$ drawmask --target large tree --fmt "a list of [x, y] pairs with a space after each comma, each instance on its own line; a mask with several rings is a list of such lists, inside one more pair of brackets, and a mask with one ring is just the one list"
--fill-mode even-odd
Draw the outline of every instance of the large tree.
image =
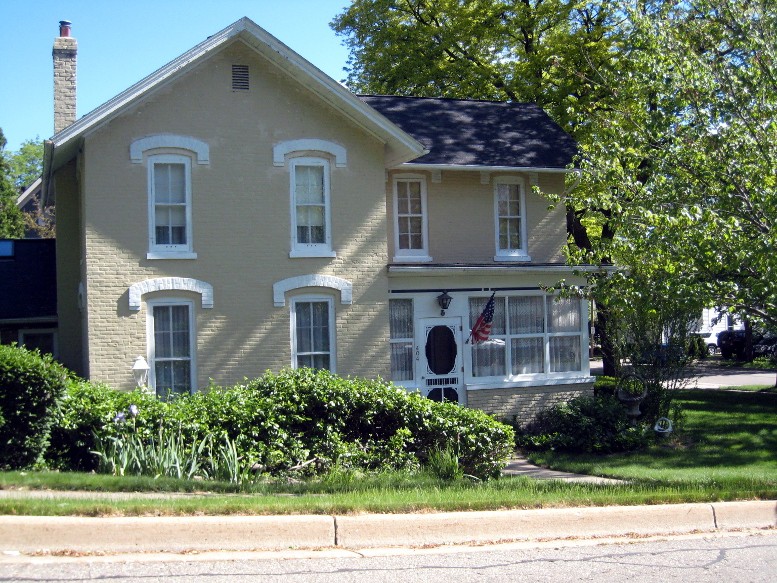
[[543, 107], [567, 130], [575, 134], [581, 131], [576, 122], [578, 110], [596, 106], [610, 95], [580, 72], [611, 69], [617, 18], [610, 1], [548, 0], [355, 0], [331, 23], [334, 30], [343, 37], [350, 50], [346, 82], [354, 92], [535, 102]]
[[777, 326], [777, 135], [777, 11], [770, 0], [695, 0], [683, 2], [655, 2], [625, 11], [630, 24], [628, 54], [631, 67], [628, 76], [615, 76], [605, 70], [596, 78], [614, 94], [625, 98], [607, 118], [595, 115], [593, 139], [583, 144], [583, 168], [589, 183], [581, 192], [594, 208], [612, 208], [611, 224], [618, 234], [608, 249], [598, 249], [647, 276], [675, 275], [671, 280], [676, 292], [699, 295], [709, 303], [726, 306], [753, 319]]
[[24, 234], [24, 223], [23, 216], [16, 204], [18, 193], [12, 182], [10, 165], [8, 162], [5, 147], [7, 143], [1, 128], [0, 130], [0, 238], [21, 238]]

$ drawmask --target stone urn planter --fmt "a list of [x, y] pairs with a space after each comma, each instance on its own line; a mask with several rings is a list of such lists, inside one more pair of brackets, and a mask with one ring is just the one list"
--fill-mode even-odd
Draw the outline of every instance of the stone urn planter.
[[641, 415], [640, 406], [647, 394], [647, 390], [644, 385], [643, 381], [633, 374], [629, 374], [624, 377], [618, 382], [616, 395], [619, 400], [626, 408], [626, 413], [630, 420], [632, 425], [636, 425], [637, 418]]

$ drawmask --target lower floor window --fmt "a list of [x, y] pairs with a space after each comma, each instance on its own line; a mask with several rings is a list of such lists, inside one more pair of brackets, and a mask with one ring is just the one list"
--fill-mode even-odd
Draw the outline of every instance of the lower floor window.
[[298, 368], [306, 367], [334, 371], [334, 356], [333, 351], [334, 343], [333, 332], [334, 328], [332, 302], [328, 299], [298, 298], [292, 303], [292, 351], [293, 367]]
[[152, 320], [153, 340], [150, 359], [153, 377], [153, 385], [158, 395], [191, 393], [193, 373], [193, 356], [192, 341], [193, 337], [192, 308], [191, 304], [152, 304]]
[[[533, 374], [561, 373], [582, 371], [583, 332], [583, 314], [581, 300], [551, 296], [532, 295], [520, 296], [495, 297], [494, 314], [491, 326], [491, 333], [487, 341], [472, 345], [472, 377], [506, 377]], [[488, 301], [488, 297], [469, 298], [469, 326], [473, 327]]]
[[57, 335], [55, 329], [23, 329], [19, 331], [19, 344], [30, 350], [38, 350], [43, 354], [50, 354], [55, 357], [58, 356], [57, 343]]

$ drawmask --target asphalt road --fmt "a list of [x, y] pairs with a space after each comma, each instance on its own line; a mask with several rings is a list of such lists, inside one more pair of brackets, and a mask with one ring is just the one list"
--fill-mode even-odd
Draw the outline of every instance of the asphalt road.
[[688, 535], [653, 540], [587, 541], [560, 541], [475, 547], [448, 547], [432, 549], [387, 549], [356, 552], [343, 550], [300, 553], [229, 554], [22, 558], [0, 557], [0, 581], [41, 582], [101, 581], [154, 583], [219, 582], [329, 582], [346, 583], [367, 581], [377, 583], [426, 582], [430, 583], [485, 582], [566, 582], [587, 581], [667, 583], [672, 581], [717, 582], [771, 582], [777, 580], [777, 530], [718, 535]]

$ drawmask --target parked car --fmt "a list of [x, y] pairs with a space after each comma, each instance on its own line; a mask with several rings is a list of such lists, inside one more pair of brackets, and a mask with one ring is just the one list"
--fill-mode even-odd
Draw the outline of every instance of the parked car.
[[[739, 360], [744, 360], [746, 356], [746, 349], [747, 347], [745, 330], [727, 330], [718, 333], [718, 346], [723, 358], [728, 359], [735, 357]], [[754, 355], [758, 355], [755, 351], [755, 347], [759, 345], [764, 339], [764, 335], [752, 332], [752, 343], [754, 350]], [[775, 339], [774, 343], [777, 343], [777, 339]]]

